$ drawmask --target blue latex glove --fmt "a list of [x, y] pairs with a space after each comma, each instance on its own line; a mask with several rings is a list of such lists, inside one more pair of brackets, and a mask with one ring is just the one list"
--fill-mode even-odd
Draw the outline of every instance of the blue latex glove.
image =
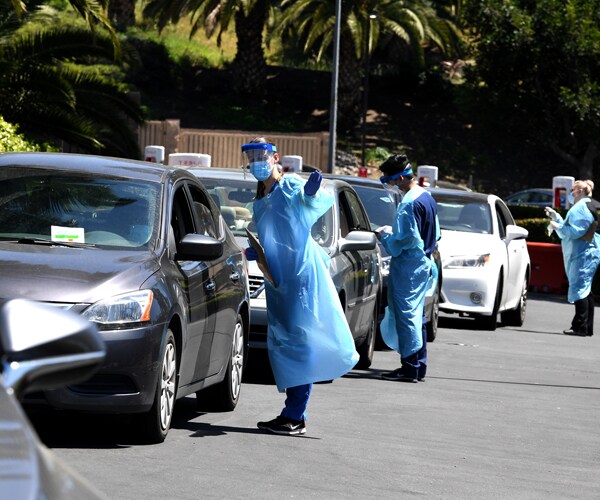
[[304, 186], [304, 193], [309, 196], [314, 196], [317, 192], [320, 186], [322, 179], [322, 174], [318, 171], [313, 171], [310, 176], [308, 180]]
[[247, 261], [254, 261], [258, 259], [258, 255], [256, 250], [252, 247], [250, 246], [245, 249], [245, 253]]

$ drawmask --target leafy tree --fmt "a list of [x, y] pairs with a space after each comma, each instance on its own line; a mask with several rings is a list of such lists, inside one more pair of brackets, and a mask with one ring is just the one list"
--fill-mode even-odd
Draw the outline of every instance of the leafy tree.
[[[451, 55], [459, 51], [460, 34], [447, 6], [423, 0], [345, 0], [342, 4], [341, 21], [339, 75], [339, 122], [342, 127], [349, 128], [357, 122], [363, 73], [362, 64], [366, 51], [373, 52], [378, 45], [405, 49], [415, 67], [422, 68], [425, 63], [425, 52], [428, 47], [434, 47], [444, 54]], [[316, 50], [317, 61], [328, 56], [332, 50], [335, 21], [335, 2], [328, 0], [282, 0], [282, 22], [274, 34], [281, 36], [291, 29], [296, 37], [302, 41], [305, 51]]]
[[234, 21], [237, 40], [237, 48], [236, 55], [232, 64], [232, 81], [234, 89], [239, 93], [252, 95], [261, 94], [266, 77], [266, 64], [263, 46], [263, 34], [270, 12], [274, 5], [280, 3], [274, 0], [150, 0], [144, 10], [144, 15], [156, 20], [160, 31], [170, 22], [177, 22], [186, 15], [191, 15], [191, 25], [190, 38], [194, 35], [198, 29], [204, 28], [208, 38], [217, 32], [217, 42], [220, 46], [222, 34], [227, 31], [232, 21]]
[[580, 178], [592, 178], [594, 165], [600, 155], [600, 2], [593, 0], [471, 0], [468, 5], [468, 19], [476, 29], [476, 64], [470, 76], [471, 83], [498, 123], [503, 123], [516, 133], [520, 131], [523, 140], [531, 138], [577, 170]]
[[111, 39], [105, 32], [98, 30], [94, 34], [87, 28], [61, 26], [60, 22], [34, 29], [29, 25], [22, 31], [15, 31], [13, 23], [9, 22], [14, 14], [8, 10], [0, 10], [0, 50], [0, 114], [11, 123], [16, 123], [27, 136], [44, 141], [64, 142], [90, 152], [137, 158], [140, 154], [136, 136], [132, 125], [142, 122], [142, 110], [122, 83], [118, 67], [112, 64], [113, 46]]

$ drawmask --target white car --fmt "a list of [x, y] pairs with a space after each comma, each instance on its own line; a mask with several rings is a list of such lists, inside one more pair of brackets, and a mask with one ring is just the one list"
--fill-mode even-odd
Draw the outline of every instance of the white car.
[[525, 320], [528, 284], [530, 276], [530, 260], [526, 244], [527, 230], [517, 225], [505, 203], [495, 195], [442, 189], [429, 189], [437, 203], [442, 236], [438, 243], [444, 276], [440, 311], [475, 317], [481, 329], [496, 330], [498, 312], [504, 325], [521, 326]]

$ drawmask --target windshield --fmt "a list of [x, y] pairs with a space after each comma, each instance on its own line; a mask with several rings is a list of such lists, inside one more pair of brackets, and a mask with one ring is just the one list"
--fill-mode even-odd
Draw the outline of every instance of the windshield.
[[18, 166], [0, 168], [0, 240], [45, 240], [57, 243], [86, 244], [109, 247], [130, 247], [142, 249], [153, 248], [157, 237], [160, 193], [160, 185], [130, 179], [101, 177], [96, 174], [76, 173], [40, 168]]
[[465, 197], [448, 197], [441, 195], [435, 195], [438, 212], [438, 217], [441, 229], [475, 233], [492, 234], [492, 228], [490, 207], [487, 202]]
[[368, 216], [372, 230], [375, 230], [382, 226], [393, 224], [396, 216], [396, 206], [391, 200], [387, 192], [383, 188], [368, 187], [356, 184], [352, 184], [359, 197], [363, 204]]
[[[256, 228], [252, 220], [254, 199], [256, 192], [256, 182], [252, 180], [221, 179], [201, 178], [201, 181], [215, 202], [219, 207], [225, 222], [235, 236], [246, 237], [246, 229], [257, 235]], [[311, 232], [313, 239], [323, 247], [328, 247], [332, 245], [334, 236], [333, 231], [333, 225], [332, 210], [330, 209], [312, 225]]]

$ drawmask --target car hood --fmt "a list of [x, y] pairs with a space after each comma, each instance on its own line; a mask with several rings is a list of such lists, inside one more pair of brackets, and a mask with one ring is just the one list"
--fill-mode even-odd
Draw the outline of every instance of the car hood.
[[147, 278], [159, 269], [157, 256], [151, 251], [107, 250], [96, 248], [70, 248], [0, 242], [0, 298], [25, 298], [38, 301], [74, 303], [93, 303], [104, 298], [138, 289]]
[[441, 238], [438, 243], [439, 252], [442, 259], [442, 264], [448, 257], [459, 255], [466, 255], [490, 253], [492, 247], [492, 243], [496, 237], [492, 234], [470, 233], [461, 231], [441, 230]]

